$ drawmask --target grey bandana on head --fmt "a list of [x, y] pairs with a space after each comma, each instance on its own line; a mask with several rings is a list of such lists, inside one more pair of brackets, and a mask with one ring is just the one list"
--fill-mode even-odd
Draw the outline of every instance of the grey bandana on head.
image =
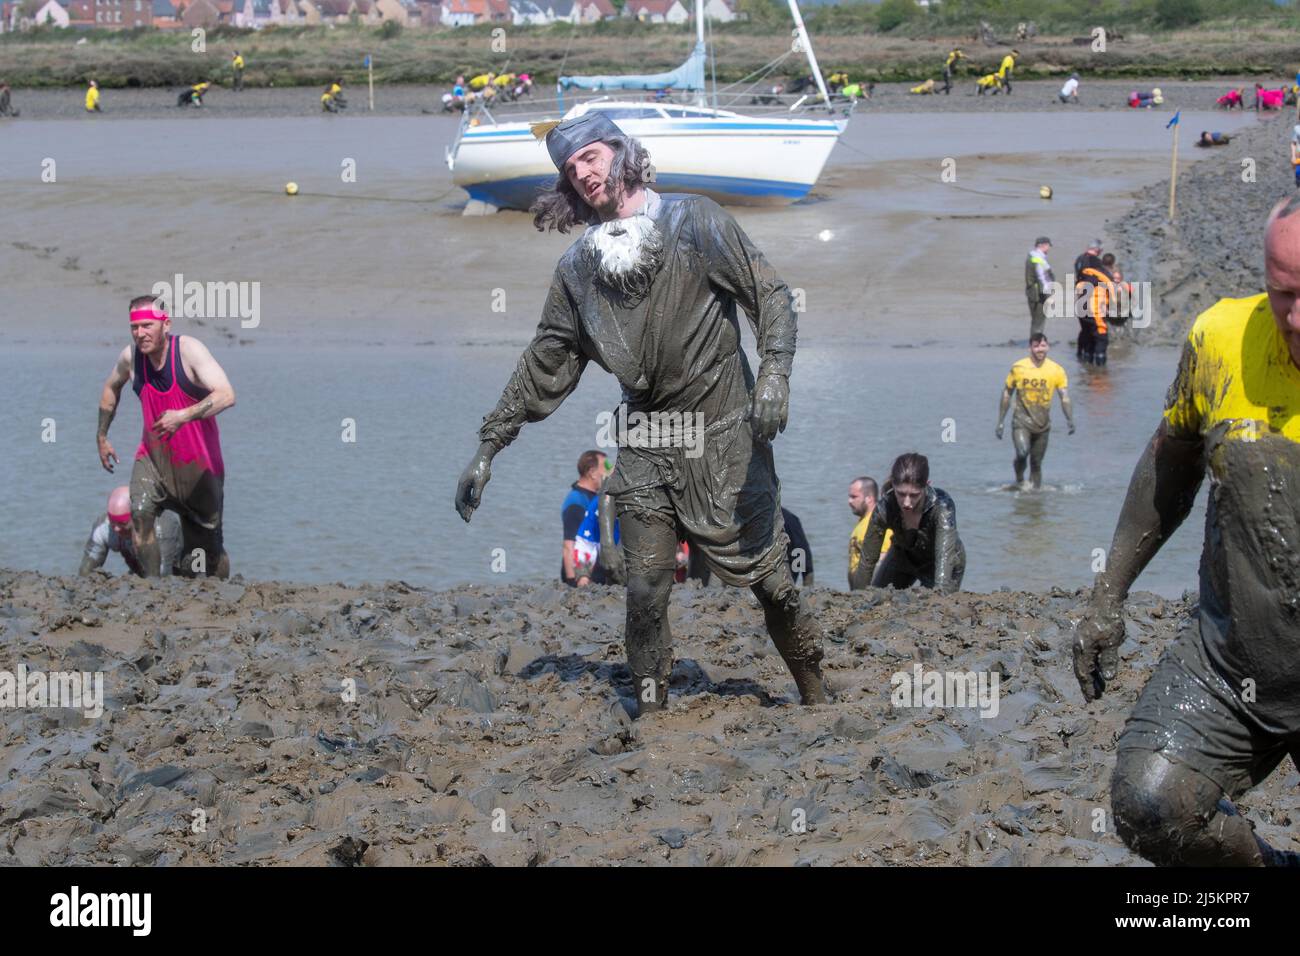
[[600, 110], [592, 110], [580, 116], [562, 122], [546, 134], [546, 145], [551, 158], [557, 170], [563, 173], [565, 162], [578, 150], [596, 141], [611, 137], [619, 137], [625, 135], [615, 123]]

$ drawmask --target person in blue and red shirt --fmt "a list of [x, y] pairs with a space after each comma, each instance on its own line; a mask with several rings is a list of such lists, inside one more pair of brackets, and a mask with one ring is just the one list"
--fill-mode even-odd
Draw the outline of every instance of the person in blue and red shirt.
[[[563, 545], [561, 580], [571, 586], [584, 586], [591, 583], [605, 583], [604, 572], [596, 561], [596, 551], [591, 545], [591, 534], [579, 539], [590, 506], [594, 516], [600, 490], [608, 470], [606, 454], [596, 450], [589, 450], [582, 453], [577, 462], [579, 478], [572, 486], [562, 505]], [[578, 540], [582, 540], [581, 561], [578, 552]], [[599, 542], [599, 533], [596, 529], [594, 541]]]

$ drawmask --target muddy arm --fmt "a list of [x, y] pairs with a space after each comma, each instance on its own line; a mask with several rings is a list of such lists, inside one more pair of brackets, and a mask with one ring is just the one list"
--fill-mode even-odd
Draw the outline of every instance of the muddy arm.
[[1013, 389], [1009, 387], [1004, 387], [1000, 402], [1000, 406], [997, 421], [996, 433], [998, 438], [1002, 438], [1004, 420], [1009, 409], [1013, 395]]
[[484, 419], [479, 431], [480, 442], [494, 454], [515, 440], [524, 423], [541, 421], [552, 414], [576, 387], [587, 362], [578, 347], [576, 329], [576, 309], [561, 278], [558, 273], [553, 282], [534, 338], [522, 355], [497, 405]]
[[791, 371], [796, 341], [796, 317], [789, 288], [732, 217], [711, 200], [699, 200], [695, 207], [695, 230], [698, 247], [705, 257], [711, 283], [717, 288], [734, 298], [745, 312], [756, 339], [760, 363], [758, 378], [771, 374], [788, 377]]
[[935, 552], [934, 585], [936, 590], [943, 593], [948, 593], [958, 590], [958, 583], [954, 576], [961, 547], [956, 525], [955, 510], [949, 501], [936, 506], [938, 510], [935, 538]]
[[108, 554], [108, 549], [106, 544], [97, 538], [98, 523], [97, 521], [84, 545], [82, 558], [78, 572], [78, 576], [86, 576], [104, 565]]
[[608, 494], [601, 493], [598, 509], [598, 517], [600, 529], [600, 547], [598, 555], [599, 562], [606, 572], [611, 583], [620, 584], [625, 582], [625, 565], [621, 544], [615, 542], [616, 506]]
[[1170, 433], [1167, 423], [1162, 421], [1135, 467], [1117, 524], [1104, 570], [1097, 577], [1092, 596], [1092, 604], [1115, 607], [1123, 602], [1137, 577], [1190, 512], [1204, 475], [1204, 443], [1198, 439], [1177, 438]]
[[1072, 402], [1068, 393], [1068, 389], [1062, 386], [1059, 391], [1061, 405], [1071, 434], [1075, 431], [1075, 425]]

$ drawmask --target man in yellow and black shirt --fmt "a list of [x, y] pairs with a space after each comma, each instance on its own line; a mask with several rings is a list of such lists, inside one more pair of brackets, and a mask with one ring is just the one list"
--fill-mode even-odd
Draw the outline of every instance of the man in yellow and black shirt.
[[1285, 758], [1300, 751], [1300, 478], [1300, 198], [1281, 201], [1269, 217], [1265, 239], [1266, 295], [1222, 300], [1198, 317], [1189, 335], [1158, 428], [1133, 473], [1106, 564], [1075, 634], [1074, 667], [1085, 698], [1098, 699], [1118, 671], [1118, 651], [1125, 637], [1123, 603], [1136, 578], [1188, 515], [1207, 469], [1212, 477], [1200, 569], [1200, 596], [1189, 621], [1165, 651], [1137, 701], [1119, 740], [1111, 792], [1116, 831], [1135, 852], [1161, 865], [1299, 865], [1300, 855], [1270, 848], [1230, 803], [1267, 778]]
[[[867, 587], [870, 583], [869, 579], [861, 579], [857, 572], [861, 561], [861, 551], [871, 517], [875, 509], [879, 494], [878, 484], [872, 477], [862, 476], [851, 482], [849, 489], [849, 506], [854, 515], [860, 519], [851, 534], [849, 550], [849, 581], [850, 591]], [[889, 551], [893, 533], [886, 530], [880, 554], [881, 559]]]
[[967, 58], [964, 53], [960, 48], [954, 48], [948, 55], [945, 62], [943, 70], [943, 80], [944, 86], [942, 91], [946, 94], [950, 94], [952, 84], [952, 80], [955, 75], [960, 61]]
[[1014, 48], [1011, 52], [1004, 56], [1000, 64], [997, 74], [1006, 93], [1010, 95], [1012, 87], [1011, 81], [1013, 72], [1016, 65], [1016, 60], [1019, 55], [1019, 51]]
[[233, 80], [233, 91], [237, 92], [242, 90], [243, 86], [243, 75], [245, 67], [245, 60], [238, 51], [234, 51], [232, 60]]
[[1047, 358], [1049, 344], [1044, 334], [1038, 332], [1030, 339], [1030, 355], [1015, 362], [1006, 379], [1002, 395], [996, 433], [999, 440], [1003, 437], [1003, 422], [1014, 395], [1016, 401], [1012, 421], [1012, 436], [1015, 449], [1014, 469], [1017, 484], [1023, 485], [1026, 462], [1030, 468], [1030, 477], [1033, 488], [1041, 488], [1041, 467], [1048, 443], [1052, 397], [1059, 392], [1063, 411], [1067, 419], [1069, 434], [1074, 435], [1075, 428], [1066, 372], [1059, 364]]

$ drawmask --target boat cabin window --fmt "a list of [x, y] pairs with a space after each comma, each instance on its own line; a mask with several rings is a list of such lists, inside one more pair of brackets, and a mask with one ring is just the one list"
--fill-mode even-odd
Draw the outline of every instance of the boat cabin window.
[[599, 109], [601, 113], [612, 119], [660, 118], [661, 114], [658, 109], [649, 107], [643, 108], [635, 108], [630, 107], [626, 108]]

